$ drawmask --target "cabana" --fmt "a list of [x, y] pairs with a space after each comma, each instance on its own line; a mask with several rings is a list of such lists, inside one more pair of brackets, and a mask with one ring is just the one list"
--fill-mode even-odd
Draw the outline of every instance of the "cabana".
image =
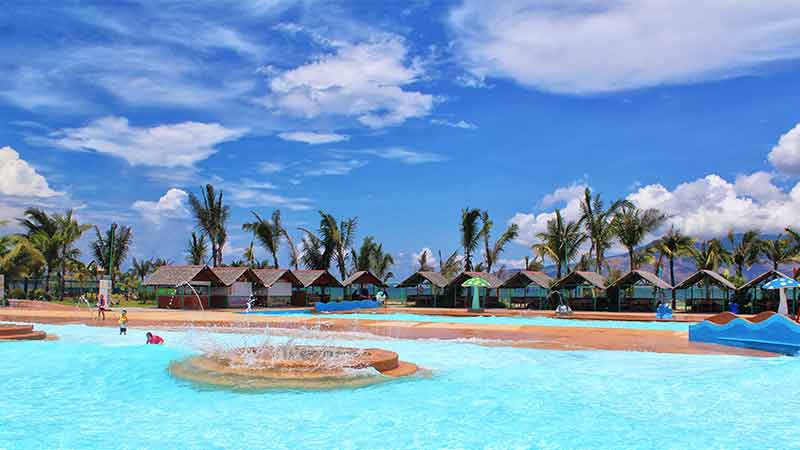
[[459, 274], [448, 283], [448, 287], [452, 290], [453, 307], [465, 307], [471, 299], [471, 288], [463, 288], [462, 284], [471, 278], [482, 278], [490, 284], [490, 288], [480, 288], [481, 308], [503, 307], [503, 305], [499, 302], [498, 289], [501, 285], [502, 281], [494, 275], [486, 272], [466, 271]]
[[330, 294], [326, 293], [326, 289], [334, 287], [341, 288], [343, 286], [341, 282], [327, 270], [292, 270], [292, 274], [299, 280], [303, 290], [294, 292], [292, 296], [292, 304], [296, 306], [306, 306], [311, 303], [318, 302], [328, 302], [331, 298]]
[[[739, 305], [740, 312], [759, 313], [765, 311], [777, 311], [779, 303], [779, 291], [774, 289], [768, 290], [762, 288], [763, 284], [778, 278], [792, 278], [777, 270], [770, 270], [759, 275], [737, 289], [734, 299]], [[796, 311], [797, 303], [797, 289], [791, 289], [787, 295], [791, 312]]]
[[432, 306], [436, 307], [439, 299], [448, 283], [447, 281], [440, 273], [431, 271], [418, 271], [399, 283], [396, 288], [412, 288], [416, 289], [416, 294], [412, 295], [406, 295], [406, 303], [413, 302], [414, 306]]
[[180, 309], [209, 309], [212, 288], [224, 286], [223, 282], [207, 265], [189, 265], [187, 266], [161, 266], [144, 280], [143, 286], [149, 286], [154, 288], [156, 292], [156, 300], [159, 308]]
[[558, 291], [563, 291], [562, 295], [564, 300], [573, 310], [604, 310], [608, 309], [608, 300], [606, 292], [606, 279], [600, 274], [595, 272], [581, 271], [574, 271], [553, 283], [551, 287], [551, 292]]
[[259, 283], [258, 278], [249, 267], [212, 267], [211, 270], [222, 282], [222, 286], [212, 287], [212, 291], [210, 305], [215, 308], [246, 307], [248, 302], [253, 294], [253, 285]]
[[[716, 272], [708, 270], [701, 270], [696, 272], [674, 287], [684, 300], [685, 304], [685, 310], [693, 312], [720, 312], [727, 309], [727, 304], [730, 299], [731, 292], [735, 292], [736, 288], [732, 283]], [[701, 287], [697, 286], [702, 283]]]
[[[374, 298], [374, 287], [386, 287], [386, 283], [370, 271], [358, 271], [349, 276], [342, 284], [345, 288], [345, 298], [350, 297], [351, 300], [361, 300]], [[359, 286], [358, 292], [353, 292], [354, 286]], [[347, 290], [350, 290], [349, 295], [348, 294]], [[369, 285], [372, 289], [368, 288]]]
[[558, 305], [550, 305], [548, 301], [550, 285], [552, 284], [553, 278], [542, 272], [536, 271], [520, 271], [513, 275], [500, 285], [500, 289], [508, 289], [510, 292], [509, 304], [512, 308], [516, 306], [521, 306], [524, 308], [553, 309]]
[[276, 306], [288, 306], [291, 302], [294, 288], [303, 287], [300, 281], [289, 269], [254, 269], [253, 272], [258, 277], [259, 281], [255, 290], [256, 302], [258, 305], [267, 307]]
[[607, 293], [609, 300], [609, 309], [645, 312], [655, 312], [659, 300], [664, 298], [664, 291], [672, 289], [670, 285], [654, 273], [642, 270], [634, 270], [627, 273], [608, 286]]

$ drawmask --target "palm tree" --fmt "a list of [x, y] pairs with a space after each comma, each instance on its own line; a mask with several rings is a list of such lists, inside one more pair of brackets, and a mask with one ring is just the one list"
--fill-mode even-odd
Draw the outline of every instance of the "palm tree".
[[731, 259], [736, 271], [735, 274], [737, 279], [743, 279], [743, 267], [749, 268], [753, 265], [758, 263], [760, 259], [760, 255], [762, 248], [758, 230], [749, 230], [745, 232], [737, 242], [734, 232], [730, 230], [727, 237], [731, 250]]
[[[32, 243], [25, 235], [11, 235], [0, 238], [0, 272], [6, 275], [9, 279], [16, 278], [27, 278], [41, 271], [47, 264], [46, 259], [37, 246]], [[27, 286], [25, 290], [27, 294]]]
[[761, 246], [761, 250], [766, 259], [772, 263], [773, 270], [778, 270], [779, 264], [792, 262], [798, 253], [797, 249], [788, 238], [783, 238], [783, 234], [779, 234], [774, 240], [763, 240]]
[[441, 250], [439, 252], [439, 259], [440, 269], [439, 271], [446, 280], [450, 280], [462, 270], [462, 260], [455, 250], [446, 260], [442, 258]]
[[84, 232], [91, 228], [91, 225], [85, 224], [80, 224], [73, 217], [73, 210], [69, 209], [64, 215], [54, 215], [58, 230], [56, 236], [56, 240], [58, 244], [58, 256], [60, 268], [59, 284], [60, 288], [59, 293], [59, 299], [63, 301], [65, 286], [65, 275], [68, 262], [77, 260], [81, 253], [79, 249], [75, 247], [75, 243], [81, 238]]
[[49, 293], [50, 284], [49, 282], [52, 272], [57, 269], [59, 262], [59, 243], [57, 238], [58, 228], [58, 224], [55, 218], [50, 216], [43, 210], [39, 208], [29, 208], [25, 210], [23, 218], [18, 219], [19, 224], [23, 227], [28, 242], [32, 244], [44, 258], [46, 271], [45, 272], [45, 295]]
[[282, 238], [288, 235], [282, 224], [281, 215], [280, 210], [274, 210], [271, 220], [262, 219], [257, 213], [252, 212], [256, 219], [256, 222], [246, 223], [242, 225], [242, 229], [248, 231], [252, 232], [254, 236], [272, 256], [274, 269], [279, 267], [278, 256]]
[[[94, 227], [96, 235], [95, 239], [90, 245], [96, 264], [105, 271], [105, 273], [110, 275], [113, 284], [120, 267], [127, 257], [132, 241], [132, 232], [130, 227], [126, 226], [118, 226], [113, 223], [105, 233], [101, 233], [97, 226]], [[113, 265], [110, 263], [113, 259]]]
[[295, 245], [293, 240], [287, 230], [284, 230], [284, 236], [287, 242], [287, 246], [289, 250], [290, 265], [293, 269], [298, 270], [299, 266], [301, 260], [300, 255], [296, 246]]
[[208, 248], [205, 234], [198, 234], [192, 231], [191, 236], [186, 248], [186, 262], [191, 265], [202, 265], [206, 264]]
[[131, 272], [143, 283], [145, 278], [151, 273], [153, 272], [155, 268], [152, 260], [138, 260], [134, 257], [132, 261]]
[[462, 210], [462, 215], [460, 227], [461, 243], [464, 250], [464, 270], [469, 271], [473, 270], [472, 257], [478, 246], [481, 235], [481, 230], [478, 226], [478, 222], [481, 216], [481, 211], [478, 209], [471, 209], [467, 208]]
[[500, 237], [496, 240], [494, 244], [490, 246], [490, 236], [493, 223], [489, 217], [488, 212], [484, 211], [481, 217], [483, 225], [481, 231], [484, 243], [485, 271], [491, 273], [492, 268], [499, 258], [500, 254], [503, 252], [506, 245], [518, 236], [519, 228], [517, 224], [511, 224]]
[[433, 271], [434, 269], [428, 261], [430, 256], [430, 252], [428, 249], [424, 249], [421, 253], [417, 259], [418, 271]]
[[330, 251], [329, 257], [335, 258], [342, 280], [347, 277], [347, 262], [353, 242], [357, 225], [357, 218], [351, 218], [343, 219], [337, 223], [336, 219], [331, 215], [319, 210], [321, 218], [319, 233], [324, 245], [325, 249]]
[[[688, 236], [683, 234], [672, 225], [668, 232], [653, 244], [660, 254], [665, 256], [668, 262], [670, 275], [670, 285], [675, 286], [675, 279], [674, 262], [676, 258], [692, 255], [694, 248], [694, 239]], [[672, 293], [672, 308], [676, 310], [676, 294], [673, 288]]]
[[566, 268], [567, 273], [569, 270], [569, 261], [574, 260], [579, 253], [580, 247], [588, 237], [581, 230], [582, 220], [565, 222], [559, 209], [556, 209], [554, 218], [548, 221], [546, 231], [537, 233], [537, 237], [541, 242], [533, 245], [532, 248], [537, 255], [543, 258], [548, 257], [556, 263], [557, 267], [557, 278], [561, 278], [562, 274], [562, 268]]
[[[696, 266], [697, 270], [702, 270], [717, 271], [720, 266], [731, 262], [731, 254], [722, 244], [718, 239], [710, 239], [700, 243], [699, 247], [693, 248], [691, 254]], [[706, 298], [710, 298], [710, 284], [706, 278], [705, 284]]]
[[590, 249], [590, 256], [593, 254], [595, 258], [595, 269], [599, 274], [603, 267], [605, 251], [611, 246], [611, 241], [614, 236], [612, 222], [615, 215], [622, 207], [628, 207], [633, 206], [631, 202], [627, 200], [616, 200], [606, 209], [599, 193], [592, 196], [591, 189], [587, 187], [584, 192], [584, 198], [581, 202], [582, 219], [591, 244]]
[[300, 227], [300, 231], [304, 233], [301, 242], [302, 250], [301, 248], [300, 260], [306, 269], [321, 270], [328, 270], [330, 266], [330, 262], [332, 251], [321, 238], [311, 231]]
[[201, 197], [198, 198], [194, 193], [189, 193], [189, 204], [195, 219], [197, 228], [203, 232], [208, 238], [211, 245], [212, 255], [212, 266], [222, 265], [223, 259], [222, 250], [227, 239], [226, 223], [230, 213], [230, 207], [223, 205], [223, 194], [221, 190], [217, 195], [214, 187], [208, 183], [201, 192]]
[[643, 210], [631, 205], [623, 205], [615, 214], [612, 223], [612, 229], [622, 245], [626, 247], [628, 254], [630, 265], [630, 270], [635, 270], [637, 267], [636, 263], [635, 248], [640, 245], [646, 236], [657, 229], [667, 219], [666, 215], [655, 209], [649, 209]]
[[524, 262], [524, 270], [533, 271], [542, 271], [544, 268], [544, 262], [543, 258], [539, 255], [533, 255], [532, 258], [525, 257]]
[[358, 252], [352, 249], [352, 259], [354, 266], [354, 271], [370, 271], [383, 281], [385, 282], [394, 275], [389, 269], [394, 264], [394, 260], [391, 254], [384, 252], [381, 244], [375, 241], [375, 237], [367, 236], [364, 239]]

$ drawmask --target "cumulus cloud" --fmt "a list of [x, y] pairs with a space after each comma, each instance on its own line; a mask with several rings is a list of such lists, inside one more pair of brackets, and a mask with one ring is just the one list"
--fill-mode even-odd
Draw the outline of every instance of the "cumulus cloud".
[[147, 220], [154, 223], [158, 223], [165, 218], [181, 218], [187, 216], [188, 212], [185, 205], [189, 195], [183, 190], [175, 188], [171, 188], [157, 201], [148, 201], [140, 200], [133, 203], [132, 208], [140, 213]]
[[[540, 200], [539, 204], [540, 208], [548, 208], [554, 206], [558, 206], [561, 211], [562, 217], [566, 220], [577, 220], [581, 217], [580, 201], [586, 185], [580, 184], [574, 184], [567, 187], [561, 187], [546, 195]], [[519, 233], [516, 241], [525, 245], [530, 245], [538, 241], [537, 234], [546, 230], [547, 222], [555, 218], [555, 211], [548, 211], [539, 213], [517, 213], [510, 219], [509, 223], [513, 223], [519, 225]]]
[[800, 122], [795, 127], [780, 137], [778, 144], [774, 146], [767, 158], [773, 166], [783, 174], [795, 176], [800, 176]]
[[456, 37], [456, 46], [474, 79], [481, 80], [486, 76], [498, 76], [512, 79], [524, 85], [550, 91], [576, 94], [614, 91], [658, 85], [720, 78], [746, 72], [762, 63], [800, 57], [800, 10], [795, 0], [779, 0], [768, 2], [748, 2], [675, 0], [671, 1], [649, 0], [585, 0], [568, 6], [558, 2], [544, 2], [533, 0], [509, 0], [495, 4], [489, 9], [482, 0], [467, 0], [450, 12], [448, 22]]
[[410, 59], [404, 41], [397, 36], [384, 36], [373, 41], [355, 44], [336, 43], [335, 53], [323, 55], [304, 65], [275, 74], [269, 81], [270, 93], [261, 100], [264, 105], [292, 115], [308, 118], [329, 114], [353, 117], [367, 127], [378, 128], [400, 124], [411, 118], [426, 116], [433, 107], [434, 96], [408, 89], [422, 74], [420, 66]]
[[21, 158], [18, 152], [9, 146], [0, 148], [0, 194], [9, 196], [20, 197], [37, 197], [44, 198], [57, 196], [62, 194], [51, 189], [45, 177], [40, 174], [27, 162]]
[[300, 131], [295, 131], [291, 132], [284, 132], [277, 134], [282, 140], [302, 142], [313, 145], [320, 144], [339, 142], [348, 140], [350, 136], [333, 133], [323, 133]]
[[438, 261], [434, 255], [433, 251], [429, 247], [424, 247], [416, 252], [412, 253], [412, 264], [415, 265], [415, 271], [418, 266], [418, 262], [422, 254], [426, 254], [427, 258], [426, 260], [428, 265], [435, 270], [438, 268]]
[[131, 126], [125, 117], [105, 117], [96, 120], [81, 128], [65, 128], [53, 134], [47, 142], [65, 149], [83, 151], [93, 151], [124, 159], [132, 165], [146, 165], [171, 168], [178, 167], [190, 167], [216, 153], [216, 146], [224, 142], [235, 140], [244, 135], [247, 130], [241, 129], [229, 129], [217, 123], [186, 122], [148, 127]]

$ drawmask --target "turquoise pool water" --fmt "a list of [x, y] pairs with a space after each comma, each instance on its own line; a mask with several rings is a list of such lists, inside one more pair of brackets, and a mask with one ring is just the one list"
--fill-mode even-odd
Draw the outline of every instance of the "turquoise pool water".
[[[659, 330], [688, 331], [689, 322], [648, 322], [626, 321], [558, 319], [545, 317], [524, 317], [490, 316], [468, 317], [395, 313], [387, 314], [351, 313], [349, 314], [322, 314], [313, 317], [350, 319], [357, 320], [363, 319], [397, 321], [438, 322], [485, 324], [527, 325], [596, 328], [654, 329]], [[261, 311], [246, 313], [251, 314], [283, 316], [303, 314], [310, 315], [308, 310], [295, 310], [293, 311]]]
[[[787, 357], [764, 359], [739, 357], [674, 355], [601, 351], [571, 352], [477, 346], [469, 343], [437, 341], [342, 341], [344, 345], [384, 347], [399, 352], [402, 357], [432, 370], [432, 376], [394, 381], [359, 389], [318, 392], [286, 391], [243, 393], [201, 388], [171, 378], [166, 369], [169, 362], [193, 353], [185, 333], [160, 332], [168, 344], [163, 347], [142, 345], [145, 330], [131, 329], [129, 337], [116, 336], [116, 330], [79, 326], [42, 326], [47, 331], [61, 335], [61, 341], [5, 343], [0, 346], [0, 449], [255, 449], [524, 449], [787, 448], [800, 448], [800, 396], [794, 395], [794, 380], [800, 379], [800, 359]], [[220, 335], [219, 339], [236, 341], [240, 335]]]

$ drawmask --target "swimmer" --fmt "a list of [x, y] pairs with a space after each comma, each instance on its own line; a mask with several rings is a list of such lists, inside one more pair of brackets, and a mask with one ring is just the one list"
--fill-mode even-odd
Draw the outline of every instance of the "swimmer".
[[164, 342], [164, 341], [160, 336], [154, 335], [150, 332], [146, 333], [147, 340], [146, 344], [156, 344], [156, 345], [165, 343]]

